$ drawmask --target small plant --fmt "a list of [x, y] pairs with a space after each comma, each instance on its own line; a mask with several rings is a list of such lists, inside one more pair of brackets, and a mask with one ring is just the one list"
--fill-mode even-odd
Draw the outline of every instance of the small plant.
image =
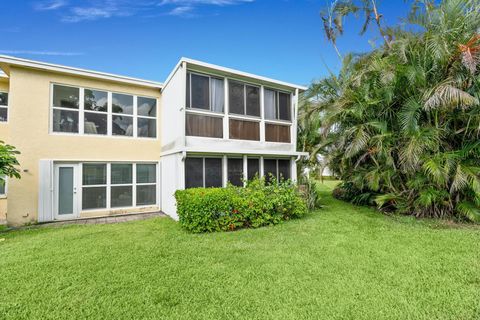
[[320, 196], [317, 187], [316, 181], [313, 179], [309, 177], [304, 177], [301, 184], [300, 189], [305, 200], [307, 208], [311, 211], [321, 207], [320, 200]]
[[301, 217], [307, 213], [307, 207], [296, 185], [290, 181], [277, 181], [273, 178], [267, 185], [264, 179], [256, 178], [248, 182], [245, 188], [230, 186], [226, 188], [197, 188], [177, 191], [175, 195], [177, 202], [177, 209], [182, 227], [189, 231], [194, 233], [224, 231], [232, 231], [243, 228], [256, 228], [264, 226], [278, 224], [283, 221]]

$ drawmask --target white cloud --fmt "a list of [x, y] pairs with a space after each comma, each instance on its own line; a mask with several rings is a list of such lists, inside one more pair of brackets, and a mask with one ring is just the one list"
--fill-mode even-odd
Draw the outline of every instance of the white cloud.
[[54, 10], [58, 9], [67, 5], [67, 1], [65, 0], [50, 0], [48, 1], [44, 1], [36, 3], [34, 7], [37, 10], [43, 11]]
[[12, 55], [20, 54], [33, 55], [54, 56], [76, 56], [83, 55], [83, 53], [75, 52], [65, 52], [49, 51], [45, 51], [25, 50], [1, 50], [0, 48], [0, 54], [14, 54]]
[[205, 5], [209, 5], [220, 6], [233, 5], [245, 3], [254, 2], [254, 0], [162, 0], [159, 4], [160, 6], [165, 5], [180, 5], [184, 6]]
[[194, 15], [192, 13], [192, 12], [194, 9], [193, 7], [189, 6], [180, 6], [173, 8], [170, 12], [169, 10], [168, 15], [176, 16], [180, 16], [185, 17]]
[[147, 12], [149, 16], [167, 15], [183, 17], [191, 17], [195, 16], [194, 12], [198, 6], [222, 6], [235, 5], [254, 2], [256, 0], [135, 0], [98, 0], [92, 1], [90, 5], [84, 6], [78, 4], [74, 5], [69, 5], [66, 0], [50, 0], [37, 3], [36, 10], [58, 10], [62, 16], [61, 21], [73, 23], [84, 21], [90, 21], [115, 17], [122, 17], [142, 14]]

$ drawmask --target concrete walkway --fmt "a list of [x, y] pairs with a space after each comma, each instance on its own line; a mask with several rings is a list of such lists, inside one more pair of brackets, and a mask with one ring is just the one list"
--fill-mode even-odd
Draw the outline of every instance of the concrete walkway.
[[52, 227], [68, 225], [83, 225], [106, 224], [119, 223], [133, 221], [144, 220], [156, 217], [167, 217], [163, 212], [154, 212], [152, 213], [147, 213], [125, 214], [105, 217], [87, 218], [63, 221], [57, 221], [39, 224], [35, 226], [42, 227]]

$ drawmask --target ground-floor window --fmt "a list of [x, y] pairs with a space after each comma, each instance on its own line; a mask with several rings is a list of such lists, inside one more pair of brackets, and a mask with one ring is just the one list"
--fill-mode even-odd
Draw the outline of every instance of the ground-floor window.
[[185, 162], [185, 188], [206, 187], [222, 187], [223, 183], [222, 166], [222, 158], [196, 157], [188, 157]]
[[[185, 188], [208, 187], [223, 187], [223, 165], [226, 160], [226, 181], [235, 186], [243, 186], [244, 177], [250, 180], [257, 176], [261, 176], [260, 167], [261, 169], [261, 158], [249, 157], [227, 157], [225, 160], [221, 157], [211, 157], [191, 156], [186, 158], [185, 163]], [[263, 173], [268, 183], [272, 176], [279, 180], [291, 178], [291, 172], [290, 159], [263, 159], [264, 168]]]
[[264, 175], [267, 182], [269, 182], [271, 179], [273, 177], [279, 180], [285, 179], [286, 180], [291, 178], [290, 167], [290, 159], [264, 159]]
[[85, 210], [133, 207], [138, 206], [155, 205], [157, 202], [157, 173], [156, 164], [138, 163], [82, 163], [82, 209]]
[[235, 186], [243, 186], [243, 158], [228, 158], [227, 169], [228, 167], [228, 182]]

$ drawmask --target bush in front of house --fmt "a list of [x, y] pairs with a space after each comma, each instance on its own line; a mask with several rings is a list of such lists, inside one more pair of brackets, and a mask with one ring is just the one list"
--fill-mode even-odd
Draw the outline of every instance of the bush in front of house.
[[230, 186], [226, 188], [196, 188], [184, 190], [178, 190], [175, 194], [177, 202], [177, 210], [181, 226], [188, 231], [195, 233], [222, 231], [232, 231], [243, 228], [256, 228], [264, 226], [278, 224], [283, 221], [301, 217], [307, 213], [307, 207], [295, 184], [290, 181], [274, 182], [267, 185], [263, 179], [255, 179], [248, 182], [245, 188]]

